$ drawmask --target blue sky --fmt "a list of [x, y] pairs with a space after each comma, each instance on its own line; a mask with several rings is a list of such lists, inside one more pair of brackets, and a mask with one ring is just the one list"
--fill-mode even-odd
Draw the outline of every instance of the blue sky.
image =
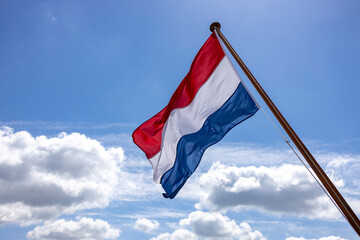
[[[360, 184], [357, 173], [360, 169], [360, 113], [358, 109], [360, 84], [360, 3], [356, 1], [284, 1], [187, 1], [1, 1], [0, 6], [0, 182], [0, 199], [7, 199], [0, 202], [0, 234], [6, 239], [44, 239], [46, 230], [52, 233], [49, 239], [87, 238], [79, 230], [76, 237], [66, 226], [84, 226], [94, 239], [191, 239], [300, 239], [356, 239], [356, 234], [337, 213], [304, 170], [261, 111], [229, 132], [221, 143], [208, 149], [199, 168], [175, 200], [162, 199], [160, 187], [152, 182], [151, 167], [144, 155], [132, 142], [130, 136], [133, 130], [164, 107], [179, 83], [186, 74], [195, 55], [210, 34], [209, 25], [215, 20], [222, 24], [222, 31], [275, 103], [349, 201], [355, 212], [360, 213]], [[228, 205], [223, 202], [213, 202], [209, 196], [216, 196], [222, 181], [203, 184], [210, 179], [226, 179], [231, 175], [237, 175], [242, 181], [228, 179], [234, 188], [237, 200]], [[239, 68], [239, 73], [266, 113], [270, 112]], [[205, 235], [198, 227], [223, 230]], [[282, 189], [280, 194], [266, 194], [265, 186], [273, 190]], [[259, 183], [258, 188], [247, 187], [246, 182], [253, 186]], [[306, 202], [306, 204], [296, 202], [296, 197]], [[288, 201], [289, 206], [279, 201]], [[246, 202], [250, 192], [252, 197]]]

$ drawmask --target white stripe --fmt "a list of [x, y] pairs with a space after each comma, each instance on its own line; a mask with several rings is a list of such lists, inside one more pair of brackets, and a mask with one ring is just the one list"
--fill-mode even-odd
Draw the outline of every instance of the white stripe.
[[159, 158], [160, 154], [160, 150], [156, 155], [151, 158], [147, 159], [149, 160], [151, 165], [152, 165], [152, 166], [155, 171]]
[[[236, 70], [234, 66], [230, 60], [231, 65], [233, 69], [236, 73], [238, 77], [242, 83], [244, 87], [255, 103], [260, 110], [261, 106], [258, 103], [254, 97], [248, 89], [244, 81], [243, 82], [239, 74]], [[216, 35], [217, 39], [219, 42], [226, 56], [228, 57], [228, 53], [227, 53], [226, 49], [222, 40], [219, 36], [217, 31], [214, 31]]]
[[154, 170], [153, 178], [155, 182], [159, 183], [162, 176], [167, 171], [173, 167], [176, 156], [176, 150], [178, 142], [182, 136], [199, 131], [208, 117], [222, 106], [233, 94], [241, 81], [237, 74], [234, 70], [228, 57], [226, 55], [221, 61], [213, 73], [205, 83], [201, 87], [198, 91], [191, 104], [184, 108], [175, 109], [171, 112], [169, 117], [163, 128], [162, 137], [162, 144], [159, 157], [158, 154], [150, 160]]

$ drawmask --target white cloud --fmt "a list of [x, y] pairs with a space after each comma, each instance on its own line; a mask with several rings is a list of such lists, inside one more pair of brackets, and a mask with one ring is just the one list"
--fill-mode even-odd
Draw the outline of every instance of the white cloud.
[[[238, 144], [232, 143], [220, 143], [208, 149], [205, 153], [200, 165], [197, 170], [187, 182], [184, 187], [179, 193], [177, 197], [196, 200], [200, 197], [196, 185], [201, 174], [207, 172], [214, 162], [220, 162], [225, 165], [235, 165], [239, 167], [254, 166], [258, 167], [263, 166], [271, 167], [272, 166], [278, 166], [285, 163], [292, 164], [300, 164], [300, 161], [296, 157], [291, 150], [283, 147], [265, 147], [253, 144], [239, 143]], [[352, 154], [341, 154], [333, 152], [323, 151], [315, 155], [319, 162], [321, 164], [335, 184], [341, 191], [353, 195], [360, 195], [360, 182], [357, 177], [357, 172], [360, 171], [360, 155]]]
[[147, 159], [135, 157], [130, 154], [126, 154], [126, 161], [119, 163], [120, 169], [118, 176], [119, 180], [118, 185], [114, 191], [114, 199], [124, 201], [143, 201], [157, 199], [162, 198], [161, 194], [163, 191], [160, 184], [154, 184], [152, 177], [152, 168]]
[[348, 154], [330, 153], [320, 155], [319, 160], [322, 161], [328, 160], [326, 162], [326, 170], [329, 176], [334, 182], [340, 188], [341, 192], [346, 193], [352, 196], [360, 196], [360, 181], [358, 177], [358, 173], [360, 170], [360, 155], [356, 154]]
[[[258, 231], [253, 231], [247, 222], [243, 222], [238, 224], [234, 221], [223, 215], [219, 213], [213, 212], [208, 212], [196, 211], [189, 214], [188, 218], [180, 220], [180, 226], [183, 227], [178, 229], [172, 233], [164, 233], [159, 235], [151, 240], [163, 240], [202, 239], [206, 239], [210, 240], [219, 239], [230, 239], [253, 240], [265, 240], [266, 238]], [[189, 228], [193, 231], [190, 231], [185, 228]]]
[[52, 10], [51, 10], [47, 4], [44, 5], [45, 17], [49, 19], [50, 21], [55, 22], [57, 21], [57, 19], [54, 14]]
[[196, 240], [198, 239], [195, 234], [185, 229], [176, 229], [172, 234], [168, 233], [164, 233], [159, 235], [159, 236], [149, 239], [151, 240], [185, 240], [183, 239], [190, 240]]
[[169, 233], [163, 233], [161, 234], [156, 237], [151, 238], [150, 240], [170, 240], [171, 234]]
[[343, 167], [352, 162], [358, 162], [360, 157], [358, 156], [349, 156], [343, 155], [345, 156], [339, 155], [337, 156], [333, 156], [331, 160], [327, 165], [327, 167], [332, 168], [338, 168]]
[[24, 131], [14, 133], [11, 128], [3, 127], [0, 132], [0, 223], [19, 223], [25, 225], [55, 218], [62, 214], [68, 214], [81, 209], [95, 208], [107, 206], [117, 185], [119, 169], [117, 164], [125, 159], [122, 148], [112, 148], [106, 149], [97, 141], [78, 133], [67, 134], [62, 133], [52, 139], [44, 136], [32, 137], [28, 132]]
[[294, 237], [289, 237], [285, 239], [288, 240], [348, 240], [337, 236], [329, 236], [327, 237], [323, 237], [316, 239], [308, 239], [301, 237], [300, 238]]
[[154, 230], [159, 228], [159, 222], [150, 220], [145, 218], [140, 218], [135, 222], [134, 229], [144, 232], [148, 233]]
[[265, 239], [262, 234], [258, 231], [253, 231], [247, 222], [243, 222], [238, 225], [234, 220], [231, 220], [227, 217], [219, 213], [213, 212], [211, 213], [199, 211], [195, 211], [190, 214], [188, 218], [180, 221], [180, 226], [189, 226], [195, 234], [199, 237], [207, 239], [230, 239], [255, 240], [261, 240]]
[[50, 19], [51, 21], [56, 22], [57, 20], [57, 18], [56, 18], [51, 10], [48, 10], [46, 14], [46, 17]]
[[252, 144], [240, 143], [237, 144], [233, 143], [221, 143], [207, 149], [204, 154], [202, 160], [194, 174], [188, 180], [177, 196], [177, 198], [182, 198], [186, 199], [197, 200], [202, 197], [199, 191], [199, 184], [198, 182], [201, 174], [208, 172], [212, 165], [216, 162], [220, 162], [227, 165], [246, 166], [264, 166], [262, 165], [271, 166], [278, 165], [287, 162], [293, 162], [297, 161], [290, 151], [286, 149], [265, 147]]
[[202, 175], [199, 180], [199, 183], [202, 194], [199, 204], [195, 205], [200, 209], [205, 208], [216, 211], [225, 211], [229, 209], [255, 208], [278, 214], [288, 213], [310, 218], [336, 219], [341, 217], [337, 210], [315, 182], [303, 166], [286, 164], [276, 167], [256, 167], [252, 166], [246, 167], [240, 167], [223, 165], [218, 163], [214, 163], [209, 172]]
[[[202, 161], [197, 171], [207, 172], [208, 170], [214, 162], [220, 162], [227, 165], [233, 164], [237, 166], [278, 166], [285, 163], [292, 164], [301, 164], [300, 162], [290, 149], [281, 146], [267, 147], [246, 143], [220, 143], [208, 149], [205, 153]], [[333, 152], [326, 150], [322, 150], [313, 153], [319, 163], [335, 182], [339, 188], [347, 187], [346, 188], [350, 187], [357, 190], [360, 194], [359, 182], [357, 176], [357, 172], [360, 171], [360, 154], [341, 153]]]
[[43, 225], [35, 228], [27, 233], [27, 238], [31, 239], [64, 240], [72, 239], [75, 240], [89, 240], [112, 239], [117, 239], [121, 232], [119, 229], [115, 229], [110, 226], [107, 222], [99, 219], [94, 220], [90, 218], [82, 218], [78, 221], [67, 221], [63, 219], [58, 220], [54, 222], [47, 222]]

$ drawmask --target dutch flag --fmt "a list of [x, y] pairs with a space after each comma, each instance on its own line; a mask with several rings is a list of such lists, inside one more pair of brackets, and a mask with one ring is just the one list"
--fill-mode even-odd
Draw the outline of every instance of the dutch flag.
[[231, 128], [255, 114], [259, 108], [256, 102], [248, 91], [223, 48], [215, 33], [211, 34], [194, 59], [189, 72], [179, 85], [166, 107], [135, 130], [132, 136], [135, 144], [139, 146], [146, 155], [154, 170], [153, 178], [156, 183], [160, 183], [165, 191], [164, 197], [174, 198], [178, 192], [197, 167], [205, 150], [210, 146], [220, 141]]

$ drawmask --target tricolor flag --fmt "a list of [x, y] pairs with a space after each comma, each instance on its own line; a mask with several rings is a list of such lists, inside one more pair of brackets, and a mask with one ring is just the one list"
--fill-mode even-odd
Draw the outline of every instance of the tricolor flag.
[[215, 33], [212, 33], [195, 57], [188, 73], [175, 91], [166, 107], [135, 130], [132, 136], [135, 144], [139, 146], [146, 155], [154, 170], [153, 178], [156, 183], [160, 183], [165, 191], [164, 198], [174, 198], [186, 181], [196, 169], [205, 150], [210, 146], [220, 141], [231, 128], [255, 114], [258, 109], [257, 103], [249, 93], [219, 41]]

